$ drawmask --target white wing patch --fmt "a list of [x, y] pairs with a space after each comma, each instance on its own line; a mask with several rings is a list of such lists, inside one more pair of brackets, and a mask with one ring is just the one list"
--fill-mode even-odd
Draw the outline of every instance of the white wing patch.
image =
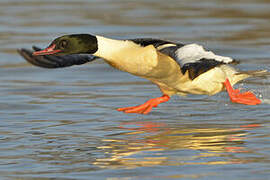
[[193, 63], [200, 60], [201, 59], [205, 58], [206, 59], [213, 59], [220, 62], [228, 63], [233, 62], [233, 59], [229, 57], [227, 57], [216, 55], [212, 52], [210, 51], [206, 51], [201, 45], [195, 44], [189, 44], [179, 48], [176, 52], [176, 56], [181, 66], [182, 66], [188, 63]]

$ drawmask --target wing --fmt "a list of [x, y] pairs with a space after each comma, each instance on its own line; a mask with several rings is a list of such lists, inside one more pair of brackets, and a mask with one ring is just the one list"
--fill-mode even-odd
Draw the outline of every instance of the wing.
[[199, 76], [201, 74], [215, 67], [219, 66], [223, 64], [237, 64], [240, 62], [236, 60], [229, 57], [221, 56], [217, 55], [210, 51], [205, 50], [203, 47], [197, 44], [189, 44], [185, 45], [181, 45], [183, 46], [177, 45], [163, 48], [159, 51], [173, 58], [180, 66], [182, 73], [185, 74], [188, 70], [189, 76], [189, 78], [192, 80]]
[[187, 44], [187, 45], [164, 40], [147, 38], [140, 39], [129, 39], [138, 45], [145, 46], [152, 45], [160, 52], [169, 56], [176, 61], [179, 65], [183, 74], [187, 72], [189, 73], [189, 78], [192, 80], [199, 76], [201, 74], [215, 67], [219, 66], [223, 64], [236, 64], [240, 62], [229, 57], [221, 56], [217, 55], [210, 51], [205, 50], [203, 47], [197, 44]]
[[35, 51], [41, 50], [40, 49], [40, 48], [33, 46], [33, 50], [25, 49], [18, 49], [18, 52], [25, 60], [34, 65], [37, 66], [45, 68], [60, 68], [67, 67], [75, 65], [79, 65], [87, 63], [93, 61], [98, 58], [98, 57], [91, 55], [81, 55], [77, 54], [73, 55], [57, 56], [52, 55], [34, 56], [31, 54]]

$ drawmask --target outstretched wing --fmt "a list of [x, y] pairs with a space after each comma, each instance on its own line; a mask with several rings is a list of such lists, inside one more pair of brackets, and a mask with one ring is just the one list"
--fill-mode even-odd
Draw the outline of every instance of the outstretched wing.
[[35, 51], [37, 51], [41, 50], [41, 49], [35, 46], [33, 46], [33, 50], [26, 49], [22, 48], [23, 49], [18, 49], [18, 52], [25, 60], [34, 65], [37, 66], [45, 68], [60, 68], [67, 67], [75, 65], [79, 65], [87, 63], [93, 61], [98, 58], [98, 57], [91, 55], [82, 55], [78, 54], [70, 55], [58, 56], [52, 55], [34, 56], [31, 54]]

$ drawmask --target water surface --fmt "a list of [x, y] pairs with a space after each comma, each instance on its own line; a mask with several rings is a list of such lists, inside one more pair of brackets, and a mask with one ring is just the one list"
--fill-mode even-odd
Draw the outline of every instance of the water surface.
[[54, 70], [34, 67], [26, 63], [16, 52], [16, 48], [25, 47], [29, 48], [34, 44], [44, 47], [55, 37], [69, 33], [92, 33], [117, 38], [154, 37], [188, 43], [196, 42], [203, 45], [221, 55], [231, 56], [244, 62], [236, 67], [243, 70], [270, 69], [270, 27], [269, 23], [270, 13], [270, 2], [265, 0], [255, 1], [225, 1], [211, 0], [206, 2], [191, 0], [183, 1], [173, 0], [169, 1], [153, 0], [146, 1], [102, 0], [36, 1], [0, 0], [0, 84], [0, 145], [0, 179], [106, 179], [111, 180], [150, 179], [259, 179], [264, 180], [270, 177], [269, 107], [270, 99], [269, 78], [251, 78], [236, 86], [245, 89], [250, 89], [263, 99], [263, 104], [256, 106], [248, 106], [231, 103], [225, 91], [212, 97], [191, 95], [186, 97], [173, 97], [171, 101], [161, 105], [148, 115], [125, 114], [115, 111], [119, 107], [140, 104], [150, 98], [161, 96], [158, 88], [147, 81], [113, 69], [100, 60], [86, 65]]

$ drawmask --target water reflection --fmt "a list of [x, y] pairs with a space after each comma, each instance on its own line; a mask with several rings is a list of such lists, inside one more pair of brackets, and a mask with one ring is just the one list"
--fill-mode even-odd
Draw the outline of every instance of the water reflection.
[[[83, 66], [54, 70], [40, 69], [27, 64], [16, 52], [16, 48], [30, 47], [34, 44], [44, 47], [57, 36], [70, 33], [91, 33], [118, 38], [126, 38], [149, 37], [166, 39], [188, 43], [195, 42], [203, 45], [219, 54], [244, 60], [237, 68], [244, 70], [269, 69], [269, 36], [270, 0], [221, 1], [175, 0], [168, 1], [154, 0], [144, 0], [128, 1], [118, 0], [42, 1], [0, 0], [0, 70], [0, 111], [1, 115], [0, 136], [0, 173], [1, 179], [69, 179], [74, 177], [80, 179], [134, 179], [199, 178], [208, 176], [204, 179], [269, 179], [269, 110], [270, 98], [269, 79], [250, 79], [243, 83], [243, 88], [251, 89], [263, 95], [264, 104], [255, 107], [230, 104], [227, 95], [221, 93], [212, 97], [190, 96], [170, 101], [146, 117], [117, 113], [114, 108], [133, 103], [139, 104], [150, 97], [161, 95], [157, 88], [141, 79], [113, 70], [99, 61]], [[221, 177], [208, 178], [217, 174]], [[242, 122], [248, 125], [241, 126]]]
[[249, 159], [236, 158], [233, 154], [245, 153], [249, 153], [253, 151], [245, 146], [249, 129], [260, 127], [260, 124], [252, 124], [235, 128], [227, 128], [215, 125], [210, 125], [213, 127], [206, 127], [203, 125], [196, 127], [189, 125], [185, 125], [177, 127], [170, 126], [164, 123], [146, 122], [142, 121], [142, 122], [137, 121], [135, 122], [121, 124], [120, 128], [126, 131], [122, 133], [103, 139], [103, 145], [97, 148], [104, 150], [108, 157], [104, 158], [98, 158], [94, 164], [100, 167], [107, 168], [127, 168], [146, 167], [160, 165], [170, 166], [189, 165], [207, 165], [230, 164], [249, 162]]

